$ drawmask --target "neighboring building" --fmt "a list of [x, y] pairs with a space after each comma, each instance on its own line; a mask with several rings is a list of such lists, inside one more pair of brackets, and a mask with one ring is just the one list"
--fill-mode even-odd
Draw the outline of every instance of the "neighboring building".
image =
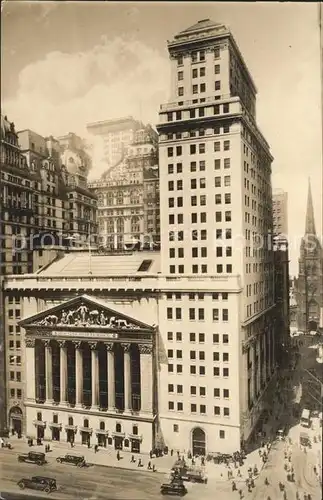
[[102, 161], [109, 168], [117, 164], [123, 158], [125, 149], [133, 142], [136, 131], [143, 127], [142, 123], [129, 116], [123, 118], [101, 121], [93, 123], [87, 125], [87, 131], [98, 138], [93, 146], [93, 154], [96, 158], [100, 157], [100, 162]]
[[312, 195], [310, 183], [309, 181], [308, 191], [305, 230], [305, 234], [301, 242], [299, 264], [299, 272], [296, 284], [296, 297], [298, 309], [298, 316], [297, 320], [299, 329], [304, 332], [317, 331], [320, 320], [320, 311], [323, 306], [323, 250], [319, 239], [316, 234]]
[[273, 221], [274, 235], [278, 235], [282, 234], [287, 237], [288, 233], [288, 193], [280, 189], [274, 189], [273, 192]]
[[284, 234], [280, 236], [274, 236], [274, 254], [275, 270], [274, 274], [275, 278], [275, 293], [276, 315], [276, 334], [275, 338], [276, 342], [276, 349], [277, 355], [282, 345], [282, 344], [287, 345], [290, 334], [290, 289], [289, 266], [289, 262], [288, 241]]
[[124, 152], [123, 158], [113, 167], [103, 174], [100, 179], [91, 183], [90, 187], [98, 198], [98, 215], [100, 244], [102, 248], [113, 249], [123, 249], [128, 246], [133, 247], [140, 241], [141, 245], [146, 244], [153, 248], [159, 243], [160, 233], [159, 208], [159, 182], [158, 159], [158, 134], [148, 125], [147, 127], [136, 131], [132, 142]]
[[[82, 245], [89, 232], [88, 227], [84, 227], [82, 232], [77, 225], [84, 220], [84, 225], [88, 223], [89, 217], [93, 233], [97, 233], [96, 218], [97, 197], [86, 188], [86, 173], [82, 169], [84, 162], [79, 160], [81, 173], [71, 169], [67, 162], [67, 168], [61, 163], [68, 150], [62, 152], [58, 141], [52, 137], [45, 138], [30, 130], [16, 131], [13, 123], [1, 116], [1, 264], [1, 277], [12, 274], [17, 275], [34, 272], [53, 261], [62, 251], [76, 244]], [[10, 412], [10, 420], [1, 422], [0, 431], [4, 432], [8, 422], [15, 420], [15, 429], [18, 431], [24, 418], [24, 360], [20, 328], [16, 323], [21, 313], [19, 296], [14, 296], [5, 302], [0, 298], [6, 314], [6, 323], [1, 335], [4, 347], [1, 352], [5, 359], [5, 363], [0, 365], [6, 370], [6, 376], [1, 380]], [[79, 206], [73, 215], [70, 204]], [[76, 231], [82, 233], [80, 238], [75, 236]], [[77, 186], [81, 181], [82, 187]]]
[[[198, 423], [197, 440], [224, 449], [226, 440], [230, 440], [236, 448], [250, 436], [266, 403], [266, 390], [272, 378], [275, 365], [274, 342], [275, 330], [274, 275], [273, 249], [268, 244], [268, 235], [272, 233], [272, 219], [271, 156], [268, 144], [257, 127], [255, 114], [256, 96], [255, 85], [232, 35], [226, 26], [207, 20], [202, 20], [174, 37], [168, 44], [171, 62], [171, 102], [161, 105], [158, 131], [160, 136], [159, 157], [160, 173], [162, 272], [174, 277], [179, 288], [181, 280], [205, 277], [213, 283], [214, 303], [211, 296], [203, 303], [195, 300], [197, 295], [183, 297], [178, 303], [175, 294], [168, 304], [168, 309], [174, 314], [175, 328], [169, 324], [169, 337], [164, 333], [165, 349], [174, 353], [179, 349], [185, 363], [191, 363], [193, 367], [185, 366], [183, 375], [176, 374], [176, 359], [169, 359], [169, 368], [163, 367], [163, 383], [159, 402], [161, 410], [160, 418], [168, 436], [179, 429], [178, 438], [186, 450], [189, 445], [189, 437]], [[201, 330], [205, 332], [205, 363], [187, 339], [197, 339]], [[168, 387], [175, 387], [181, 385], [183, 393], [173, 394]], [[182, 320], [177, 327], [176, 308], [181, 308]], [[203, 327], [194, 332], [194, 321], [203, 321]], [[176, 343], [176, 330], [181, 330], [182, 344]], [[182, 408], [180, 413], [176, 412], [180, 404]]]

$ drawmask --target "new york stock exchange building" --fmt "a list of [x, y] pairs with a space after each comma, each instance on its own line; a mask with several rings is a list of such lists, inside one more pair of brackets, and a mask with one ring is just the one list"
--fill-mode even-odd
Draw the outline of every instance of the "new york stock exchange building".
[[[245, 333], [241, 325], [241, 287], [239, 276], [223, 277], [171, 277], [160, 274], [160, 255], [156, 252], [141, 252], [118, 256], [92, 255], [89, 274], [89, 254], [80, 252], [68, 254], [32, 275], [9, 276], [5, 283], [7, 322], [20, 327], [23, 402], [8, 403], [7, 418], [12, 427], [12, 412], [21, 412], [22, 434], [27, 437], [95, 445], [137, 452], [148, 452], [157, 446], [203, 454], [219, 451], [231, 453], [239, 449], [242, 441], [247, 439], [264, 407], [264, 395], [274, 373], [274, 344], [270, 316], [263, 315], [254, 327], [256, 332], [248, 345], [243, 341]], [[250, 406], [250, 397], [254, 397], [254, 404]]]

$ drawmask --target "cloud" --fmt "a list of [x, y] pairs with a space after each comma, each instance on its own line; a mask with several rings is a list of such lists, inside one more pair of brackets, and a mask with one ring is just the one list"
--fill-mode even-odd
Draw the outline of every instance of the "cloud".
[[86, 124], [93, 121], [109, 119], [130, 115], [155, 124], [158, 120], [159, 105], [168, 99], [169, 80], [169, 61], [157, 51], [139, 41], [122, 38], [116, 38], [110, 41], [105, 38], [100, 44], [85, 52], [70, 53], [50, 52], [45, 58], [27, 66], [19, 74], [19, 87], [15, 97], [3, 103], [3, 111], [15, 122], [17, 129], [30, 128], [43, 135], [52, 134], [58, 136], [71, 131], [84, 135]]

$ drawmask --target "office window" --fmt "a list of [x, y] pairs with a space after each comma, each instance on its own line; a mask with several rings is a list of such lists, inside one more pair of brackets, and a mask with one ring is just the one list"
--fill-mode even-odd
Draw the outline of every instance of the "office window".
[[183, 181], [181, 180], [177, 180], [177, 190], [183, 190]]
[[226, 272], [228, 273], [232, 273], [232, 264], [227, 264], [226, 267]]
[[224, 321], [228, 321], [228, 309], [223, 309], [222, 312], [222, 320]]
[[177, 373], [182, 373], [182, 365], [181, 364], [177, 364]]
[[168, 147], [167, 149], [167, 153], [168, 157], [173, 157], [174, 154], [173, 147]]
[[220, 389], [218, 388], [214, 388], [214, 397], [219, 398], [220, 396]]
[[169, 198], [168, 201], [168, 206], [169, 208], [173, 208], [175, 206], [174, 199], [175, 198]]
[[229, 375], [229, 368], [223, 368], [223, 375], [224, 377], [228, 377]]
[[177, 320], [181, 320], [182, 318], [182, 313], [181, 308], [176, 308], [176, 318]]
[[202, 321], [203, 320], [205, 319], [204, 310], [203, 308], [199, 308], [198, 311], [198, 319]]
[[198, 94], [198, 85], [193, 85], [192, 89], [192, 93], [194, 94]]
[[170, 214], [169, 217], [169, 224], [174, 224], [175, 222], [175, 218], [174, 214]]
[[195, 309], [193, 308], [189, 308], [189, 319], [191, 320], [195, 320]]
[[207, 230], [203, 229], [201, 231], [201, 240], [203, 240], [203, 241], [207, 239]]
[[206, 179], [204, 178], [200, 178], [200, 182], [199, 182], [201, 190], [202, 189], [206, 187]]
[[201, 171], [205, 171], [205, 161], [203, 160], [204, 161], [200, 161], [199, 164], [199, 170]]
[[229, 104], [227, 103], [228, 104], [223, 104], [223, 113], [229, 113]]
[[190, 154], [196, 154], [196, 144], [191, 144], [190, 147]]
[[219, 309], [215, 308], [217, 309], [213, 309], [213, 321], [217, 321], [215, 322], [219, 321]]
[[229, 140], [225, 140], [223, 144], [224, 144], [224, 151], [230, 150], [230, 142]]
[[195, 162], [191, 162], [190, 165], [190, 170], [191, 172], [195, 172], [197, 170], [196, 166], [197, 168], [197, 163]]
[[222, 340], [224, 344], [228, 344], [229, 342], [229, 335], [227, 334], [223, 334], [223, 338]]
[[196, 395], [196, 386], [190, 386], [190, 394], [192, 395]]
[[178, 156], [182, 155], [182, 146], [176, 146], [176, 155]]
[[226, 222], [230, 222], [232, 220], [231, 217], [231, 211], [225, 211], [225, 220]]
[[178, 402], [177, 405], [177, 410], [179, 411], [183, 411], [183, 403], [182, 402]]
[[213, 334], [213, 342], [214, 344], [218, 344], [219, 342], [219, 334]]
[[197, 179], [191, 179], [191, 189], [196, 189], [197, 187]]
[[167, 319], [173, 319], [173, 312], [172, 308], [169, 308], [168, 306], [167, 311]]
[[215, 187], [221, 187], [221, 178], [222, 177], [218, 176], [214, 178], [215, 182]]
[[206, 223], [207, 219], [207, 215], [206, 212], [201, 212], [200, 215], [200, 222], [202, 223]]
[[13, 398], [15, 397], [15, 389], [10, 389], [10, 397]]
[[183, 214], [178, 214], [177, 216], [177, 220], [178, 224], [183, 224]]
[[190, 118], [195, 118], [195, 111], [197, 110], [193, 109], [190, 109]]
[[195, 376], [196, 372], [196, 367], [195, 365], [191, 365], [190, 368], [190, 374], [194, 374]]
[[173, 373], [174, 371], [174, 365], [172, 364], [168, 364], [168, 371], [169, 373]]
[[203, 153], [201, 154], [205, 153], [205, 143], [201, 143], [200, 145], [199, 143], [199, 153]]
[[196, 340], [196, 334], [192, 332], [189, 334], [190, 338], [190, 342], [195, 342]]
[[200, 366], [199, 369], [199, 374], [201, 375], [205, 375], [205, 366]]
[[218, 362], [216, 361], [220, 361], [220, 353], [218, 352], [213, 352], [213, 361]]
[[177, 342], [181, 342], [182, 340], [182, 333], [180, 332], [176, 332], [176, 340]]
[[183, 207], [183, 197], [178, 197], [177, 200], [177, 207]]
[[169, 191], [173, 191], [174, 189], [174, 181], [168, 181], [168, 189]]
[[219, 114], [220, 112], [220, 106], [219, 105], [215, 105], [214, 108], [214, 114]]
[[225, 170], [226, 168], [230, 168], [230, 158], [224, 158], [224, 166]]
[[223, 133], [229, 133], [230, 131], [230, 126], [229, 125], [225, 125], [223, 128]]
[[216, 81], [215, 82], [215, 89], [216, 91], [221, 89], [221, 84], [220, 80]]
[[191, 413], [196, 413], [197, 409], [197, 405], [195, 404], [191, 404]]
[[220, 408], [219, 406], [215, 406], [214, 409], [214, 415], [218, 416], [219, 414], [220, 416]]
[[199, 360], [201, 361], [205, 361], [205, 352], [203, 351], [199, 351]]
[[203, 83], [201, 84], [200, 85], [200, 92], [202, 93], [206, 91], [206, 85], [207, 84]]
[[197, 70], [196, 68], [192, 70], [192, 78], [197, 78], [198, 76], [198, 68]]
[[223, 412], [224, 416], [228, 416], [230, 415], [230, 411], [228, 407], [224, 407], [223, 410]]
[[207, 247], [201, 247], [201, 256], [202, 258], [206, 258], [207, 256]]
[[174, 391], [174, 385], [172, 384], [168, 384], [168, 391], [169, 393], [173, 393]]
[[220, 368], [218, 367], [214, 367], [213, 370], [213, 375], [216, 376], [220, 376]]
[[168, 349], [167, 353], [169, 358], [173, 358], [173, 350], [172, 349]]
[[177, 166], [177, 173], [182, 173], [182, 163], [177, 163], [176, 168]]
[[[178, 96], [183, 96], [184, 94], [184, 87], [179, 87], [178, 90]], [[181, 118], [176, 118], [179, 119]]]
[[200, 405], [200, 414], [206, 414], [206, 406], [204, 405]]
[[197, 213], [192, 213], [191, 216], [191, 222], [193, 223], [197, 223]]
[[224, 179], [224, 185], [225, 187], [229, 187], [231, 184], [231, 177], [229, 176], [225, 176]]
[[218, 64], [214, 66], [214, 72], [215, 74], [219, 74], [220, 72], [220, 65]]
[[226, 399], [230, 398], [229, 397], [229, 389], [223, 389], [223, 397]]
[[200, 204], [201, 206], [205, 206], [206, 204], [206, 195], [200, 195]]
[[172, 164], [168, 164], [168, 174], [173, 174], [174, 172], [174, 165]]
[[173, 432], [177, 432], [175, 433], [179, 432], [179, 425], [177, 424], [173, 424]]
[[214, 141], [214, 150], [215, 152], [219, 152], [221, 149], [221, 145], [220, 141], [216, 141], [215, 143]]
[[22, 398], [22, 390], [21, 389], [17, 389], [17, 398], [20, 399]]
[[172, 341], [173, 339], [173, 332], [167, 332], [167, 337], [168, 341]]
[[222, 264], [218, 264], [216, 267], [217, 273], [222, 273], [223, 271], [223, 266]]
[[168, 405], [169, 410], [174, 410], [174, 402], [170, 401], [169, 400]]
[[183, 71], [179, 71], [178, 74], [178, 79], [179, 81], [183, 80], [184, 72]]
[[231, 193], [225, 193], [225, 204], [231, 204]]

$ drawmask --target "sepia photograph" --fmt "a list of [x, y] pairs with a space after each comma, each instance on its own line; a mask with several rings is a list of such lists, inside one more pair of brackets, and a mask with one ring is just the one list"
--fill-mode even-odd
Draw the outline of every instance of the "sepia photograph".
[[191, 500], [322, 500], [323, 332], [323, 13], [322, 2], [84, 1], [4, 0], [1, 4], [0, 361], [0, 500], [151, 500], [181, 496]]

